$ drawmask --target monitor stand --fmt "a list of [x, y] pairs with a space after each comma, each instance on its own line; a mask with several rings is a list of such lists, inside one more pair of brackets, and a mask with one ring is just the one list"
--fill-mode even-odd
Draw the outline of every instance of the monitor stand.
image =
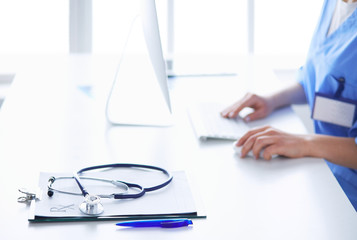
[[125, 46], [110, 93], [107, 100], [106, 113], [107, 118], [110, 123], [118, 125], [163, 126], [168, 126], [172, 125], [171, 107], [166, 73], [161, 44], [159, 29], [155, 4], [155, 0], [141, 0], [140, 15], [134, 21]]
[[108, 99], [107, 108], [106, 112], [108, 121], [112, 124], [117, 125], [129, 125], [152, 126], [170, 126], [173, 124], [171, 110], [166, 102], [149, 61], [144, 55], [136, 55], [126, 55], [121, 63], [120, 70], [118, 73], [117, 80], [112, 89], [112, 93]]

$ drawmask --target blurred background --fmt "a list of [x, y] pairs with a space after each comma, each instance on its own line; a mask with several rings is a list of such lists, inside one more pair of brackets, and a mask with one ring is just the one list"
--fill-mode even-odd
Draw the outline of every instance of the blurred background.
[[[308, 0], [292, 1], [278, 0], [156, 0], [157, 11], [164, 55], [177, 59], [175, 67], [181, 71], [185, 71], [185, 59], [189, 60], [194, 56], [212, 56], [214, 66], [218, 60], [228, 69], [220, 69], [216, 71], [231, 71], [229, 62], [232, 57], [240, 55], [250, 55], [267, 57], [278, 77], [289, 81], [293, 81], [296, 69], [303, 64], [315, 26], [318, 20], [323, 1], [319, 0], [312, 1]], [[134, 18], [138, 15], [139, 0], [0, 0], [0, 55], [56, 54], [121, 54]], [[4, 74], [0, 78], [1, 85], [0, 96], [6, 95], [6, 88], [11, 82], [11, 76]], [[203, 75], [205, 67], [197, 67]]]

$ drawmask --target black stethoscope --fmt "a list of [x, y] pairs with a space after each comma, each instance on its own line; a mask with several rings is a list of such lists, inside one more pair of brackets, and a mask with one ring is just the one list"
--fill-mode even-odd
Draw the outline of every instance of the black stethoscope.
[[[104, 211], [104, 207], [101, 203], [101, 198], [125, 199], [133, 199], [142, 197], [145, 193], [153, 191], [158, 190], [166, 186], [172, 181], [173, 177], [169, 172], [162, 168], [154, 166], [137, 164], [118, 163], [114, 164], [101, 165], [84, 168], [74, 173], [72, 177], [51, 177], [48, 181], [48, 189], [47, 193], [49, 197], [52, 197], [55, 192], [74, 195], [83, 195], [85, 199], [79, 206], [80, 210], [85, 214], [92, 215], [99, 215]], [[83, 176], [79, 176], [82, 174], [89, 171], [102, 169], [106, 169], [109, 168], [132, 168], [147, 169], [159, 171], [167, 176], [166, 180], [160, 184], [150, 187], [145, 188], [138, 184], [115, 180]], [[89, 180], [100, 181], [110, 183], [114, 185], [122, 190], [121, 192], [117, 193], [98, 195], [90, 195], [83, 185], [80, 179], [85, 179]], [[63, 179], [74, 179], [79, 187], [81, 191], [81, 193], [72, 192], [59, 190], [54, 188], [53, 185], [56, 180], [60, 180]], [[135, 193], [127, 193], [132, 188], [136, 189], [139, 191]]]

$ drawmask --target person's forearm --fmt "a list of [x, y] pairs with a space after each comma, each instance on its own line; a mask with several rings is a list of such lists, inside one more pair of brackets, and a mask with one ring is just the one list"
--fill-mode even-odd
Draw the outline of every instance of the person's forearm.
[[311, 135], [306, 138], [307, 142], [306, 148], [307, 152], [306, 155], [314, 157], [323, 158], [333, 163], [350, 168], [357, 169], [357, 146], [354, 138], [336, 137], [321, 135]]
[[295, 104], [299, 104], [306, 103], [306, 98], [304, 90], [301, 84], [297, 83], [287, 88], [277, 92], [269, 96], [268, 95], [268, 99], [272, 105], [273, 109], [277, 109], [288, 105]]

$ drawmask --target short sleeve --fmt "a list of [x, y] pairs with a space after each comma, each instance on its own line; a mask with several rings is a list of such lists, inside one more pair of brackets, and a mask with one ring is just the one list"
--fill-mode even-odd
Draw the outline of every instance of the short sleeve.
[[305, 88], [305, 83], [304, 79], [305, 81], [304, 72], [304, 67], [302, 66], [297, 70], [296, 77], [296, 81], [300, 84]]

